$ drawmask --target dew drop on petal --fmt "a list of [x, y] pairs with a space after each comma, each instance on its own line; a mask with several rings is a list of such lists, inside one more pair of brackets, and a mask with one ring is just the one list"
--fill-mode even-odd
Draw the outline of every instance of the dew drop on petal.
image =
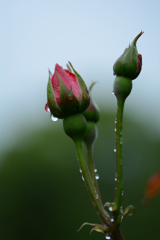
[[58, 118], [53, 116], [52, 114], [51, 116], [51, 120], [55, 122], [59, 119]]
[[45, 110], [48, 112], [50, 112], [50, 110], [48, 106], [48, 104], [45, 105]]
[[97, 169], [94, 169], [95, 174], [97, 171]]
[[117, 151], [115, 147], [114, 150], [115, 153]]

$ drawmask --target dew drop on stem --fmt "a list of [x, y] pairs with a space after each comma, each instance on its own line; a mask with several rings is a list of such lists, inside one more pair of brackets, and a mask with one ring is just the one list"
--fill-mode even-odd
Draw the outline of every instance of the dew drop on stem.
[[97, 173], [95, 176], [96, 181], [97, 180], [99, 179], [99, 175]]
[[123, 143], [124, 140], [122, 136], [120, 139], [120, 144], [124, 144]]
[[96, 192], [96, 196], [95, 194], [97, 201], [99, 198], [99, 196]]
[[119, 174], [115, 173], [115, 179], [113, 180], [117, 181], [118, 175]]
[[111, 239], [109, 235], [107, 233], [105, 236], [105, 239]]

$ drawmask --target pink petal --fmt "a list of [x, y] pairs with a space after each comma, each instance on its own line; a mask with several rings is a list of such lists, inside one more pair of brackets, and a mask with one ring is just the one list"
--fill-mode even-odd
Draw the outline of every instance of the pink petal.
[[64, 83], [68, 89], [72, 91], [75, 96], [78, 100], [81, 100], [81, 90], [77, 81], [75, 74], [69, 71], [64, 69], [60, 66], [57, 63], [55, 66], [55, 71], [52, 77], [51, 78], [51, 82], [54, 90], [55, 96], [56, 101], [59, 106], [60, 106], [60, 93], [58, 87], [59, 89], [59, 81], [57, 73], [59, 74]]

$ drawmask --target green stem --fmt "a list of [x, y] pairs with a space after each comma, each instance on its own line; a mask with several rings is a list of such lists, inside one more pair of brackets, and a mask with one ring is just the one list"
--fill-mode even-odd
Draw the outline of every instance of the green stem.
[[82, 174], [87, 188], [91, 198], [93, 204], [96, 209], [97, 213], [99, 216], [101, 220], [104, 224], [108, 225], [108, 221], [107, 223], [108, 218], [102, 204], [97, 191], [93, 184], [91, 176], [89, 172], [88, 168], [83, 152], [82, 144], [82, 140], [81, 139], [77, 139], [75, 140], [74, 140], [76, 151], [77, 156], [80, 168], [82, 170]]
[[99, 189], [98, 183], [96, 178], [95, 165], [93, 159], [93, 144], [89, 145], [90, 144], [86, 145], [87, 151], [88, 162], [88, 166], [90, 173], [93, 183], [94, 186], [99, 196], [100, 201], [102, 202]]
[[122, 198], [123, 184], [123, 172], [122, 153], [122, 142], [123, 144], [122, 131], [123, 117], [124, 101], [122, 100], [117, 100], [117, 115], [116, 122], [117, 120], [116, 127], [116, 149], [115, 147], [116, 155], [116, 177], [115, 175], [116, 180], [116, 184], [115, 199], [115, 205], [114, 218], [115, 226], [117, 226], [119, 224], [118, 217], [120, 214], [120, 210]]
[[112, 233], [112, 239], [115, 240], [124, 240], [124, 239], [121, 233], [119, 227], [118, 229], [115, 229], [117, 230]]

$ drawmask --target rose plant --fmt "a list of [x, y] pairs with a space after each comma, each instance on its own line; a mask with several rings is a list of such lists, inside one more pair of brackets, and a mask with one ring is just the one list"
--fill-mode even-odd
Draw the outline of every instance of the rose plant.
[[[53, 116], [63, 120], [63, 125], [65, 133], [72, 139], [75, 145], [76, 153], [81, 173], [93, 204], [100, 219], [100, 224], [92, 223], [84, 223], [80, 229], [85, 225], [89, 225], [93, 227], [90, 231], [97, 231], [105, 234], [106, 239], [119, 240], [124, 240], [120, 230], [120, 225], [124, 216], [131, 210], [130, 216], [134, 213], [134, 207], [131, 205], [123, 209], [122, 203], [123, 187], [123, 163], [122, 152], [123, 138], [122, 134], [123, 126], [123, 116], [124, 104], [132, 89], [132, 80], [136, 79], [140, 73], [142, 68], [142, 56], [138, 53], [136, 45], [137, 41], [144, 32], [140, 32], [135, 38], [131, 44], [117, 60], [113, 67], [114, 75], [116, 75], [113, 86], [113, 92], [116, 97], [117, 101], [116, 132], [116, 146], [114, 150], [116, 154], [116, 179], [115, 197], [113, 203], [107, 202], [103, 204], [97, 181], [98, 177], [96, 173], [93, 154], [93, 147], [98, 135], [98, 130], [96, 126], [100, 116], [99, 110], [92, 100], [89, 95], [94, 84], [93, 83], [88, 91], [84, 81], [74, 68], [70, 62], [67, 66], [67, 70], [56, 64], [54, 75], [49, 70], [49, 76], [47, 88], [47, 103], [45, 107], [46, 110], [50, 109], [50, 111]], [[87, 152], [87, 156], [84, 155], [83, 143], [85, 144]], [[159, 173], [155, 179], [159, 182]]]

